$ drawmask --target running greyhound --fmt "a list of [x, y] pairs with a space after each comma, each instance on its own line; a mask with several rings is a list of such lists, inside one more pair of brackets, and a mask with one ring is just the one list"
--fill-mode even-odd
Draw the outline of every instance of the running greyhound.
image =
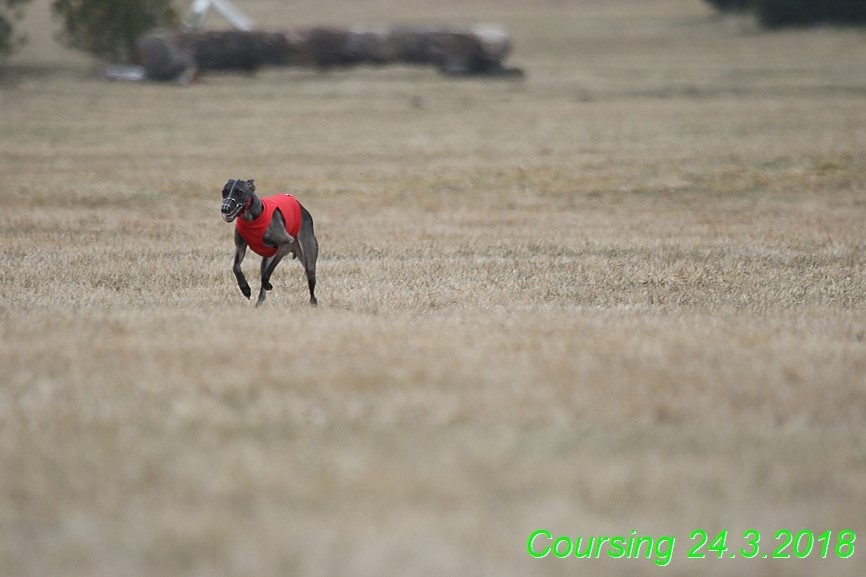
[[267, 292], [273, 288], [270, 282], [271, 275], [284, 256], [291, 253], [293, 258], [298, 258], [304, 268], [310, 292], [310, 305], [317, 306], [315, 293], [318, 246], [311, 215], [291, 194], [281, 194], [260, 198], [256, 197], [254, 180], [231, 179], [223, 186], [221, 213], [227, 223], [235, 222], [234, 244], [235, 248], [233, 268], [239, 287], [245, 297], [251, 298], [251, 289], [240, 267], [248, 247], [261, 257], [261, 287], [256, 304], [258, 308], [265, 300]]

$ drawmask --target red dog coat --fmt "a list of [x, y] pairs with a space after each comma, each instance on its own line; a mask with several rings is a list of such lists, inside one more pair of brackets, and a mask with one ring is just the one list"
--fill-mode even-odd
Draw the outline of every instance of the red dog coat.
[[301, 209], [300, 204], [291, 194], [278, 194], [273, 196], [261, 198], [263, 210], [257, 219], [250, 221], [240, 218], [236, 220], [236, 229], [252, 251], [263, 257], [272, 257], [276, 252], [276, 247], [264, 244], [263, 237], [271, 221], [275, 210], [279, 210], [284, 220], [287, 233], [294, 238], [298, 235], [301, 225]]

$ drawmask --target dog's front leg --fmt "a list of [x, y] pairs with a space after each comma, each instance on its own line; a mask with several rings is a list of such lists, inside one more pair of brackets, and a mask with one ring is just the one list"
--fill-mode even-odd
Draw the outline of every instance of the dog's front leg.
[[281, 244], [277, 246], [277, 251], [271, 258], [263, 258], [261, 264], [261, 286], [256, 305], [257, 306], [261, 305], [265, 300], [266, 296], [266, 291], [271, 291], [273, 287], [270, 282], [270, 278], [276, 267], [286, 254], [291, 251], [292, 244]]
[[251, 289], [241, 268], [241, 263], [243, 262], [246, 252], [247, 244], [236, 230], [234, 238], [236, 248], [232, 270], [236, 277], [239, 288], [245, 297], [249, 299], [251, 298]]

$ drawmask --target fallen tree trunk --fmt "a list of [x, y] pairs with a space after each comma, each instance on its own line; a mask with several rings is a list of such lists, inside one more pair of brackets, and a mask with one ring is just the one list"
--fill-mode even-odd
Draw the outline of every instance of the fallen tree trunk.
[[263, 66], [292, 66], [325, 69], [358, 65], [412, 64], [434, 66], [447, 75], [488, 75], [521, 74], [519, 69], [505, 67], [502, 62], [511, 50], [510, 38], [502, 28], [493, 26], [464, 29], [395, 27], [387, 30], [365, 30], [322, 27], [279, 32], [226, 30], [222, 31], [175, 31], [145, 36], [137, 41], [137, 56], [147, 78], [154, 80], [171, 80], [207, 71], [254, 71]]

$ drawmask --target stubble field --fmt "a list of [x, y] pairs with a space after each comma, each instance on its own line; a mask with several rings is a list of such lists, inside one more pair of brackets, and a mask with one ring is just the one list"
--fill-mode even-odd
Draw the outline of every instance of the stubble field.
[[[237, 2], [251, 17], [268, 25], [502, 22], [510, 29], [524, 80], [448, 80], [425, 68], [364, 68], [345, 71], [264, 70], [255, 75], [212, 75], [191, 86], [114, 84], [100, 80], [95, 65], [52, 44], [46, 1], [35, 0], [27, 19], [32, 43], [0, 77], [0, 576], [278, 575], [636, 575], [863, 575], [866, 524], [866, 42], [862, 31], [825, 29], [763, 33], [744, 19], [719, 19], [698, 0], [395, 2]], [[320, 245], [318, 309], [309, 309], [301, 266], [285, 261], [276, 271], [266, 305], [258, 309], [240, 295], [231, 272], [232, 231], [219, 217], [219, 191], [227, 178], [255, 178], [260, 193], [291, 191], [313, 213]], [[531, 559], [526, 538], [539, 527], [570, 536], [675, 535], [671, 563], [659, 570], [650, 559]], [[849, 560], [814, 552], [803, 559], [737, 559], [748, 528], [762, 532], [762, 554], [781, 545], [772, 535], [783, 530], [854, 530], [862, 540]], [[726, 558], [686, 559], [695, 529], [730, 532]], [[248, 256], [245, 267], [255, 294], [259, 259]]]

